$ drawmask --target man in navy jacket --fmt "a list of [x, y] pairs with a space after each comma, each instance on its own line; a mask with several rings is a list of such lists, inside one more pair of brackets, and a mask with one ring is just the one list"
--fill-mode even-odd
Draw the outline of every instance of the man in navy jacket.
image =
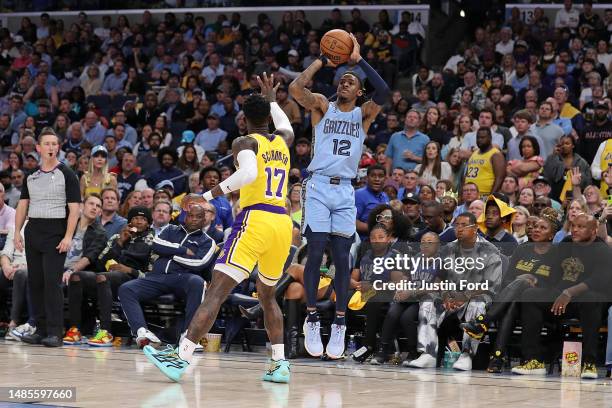
[[214, 261], [217, 250], [215, 243], [202, 229], [205, 219], [205, 213], [204, 208], [198, 205], [194, 205], [188, 210], [183, 226], [169, 225], [159, 236], [154, 239], [152, 249], [154, 260], [152, 272], [145, 274], [144, 278], [130, 281], [119, 288], [119, 297], [128, 322], [140, 348], [148, 344], [156, 345], [160, 343], [159, 339], [152, 333], [147, 328], [140, 302], [154, 299], [162, 295], [172, 293], [177, 297], [185, 300], [186, 305], [184, 329], [186, 329], [202, 300], [204, 288], [204, 280], [201, 276]]

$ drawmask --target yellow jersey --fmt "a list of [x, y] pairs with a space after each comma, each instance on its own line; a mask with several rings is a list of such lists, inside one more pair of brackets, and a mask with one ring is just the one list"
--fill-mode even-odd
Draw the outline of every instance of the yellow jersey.
[[605, 181], [604, 175], [610, 165], [612, 165], [612, 139], [608, 139], [605, 143], [603, 152], [602, 152], [600, 160], [600, 166], [602, 173], [601, 179], [600, 190], [602, 198], [607, 199], [608, 197], [608, 189], [609, 187]]
[[251, 134], [247, 136], [254, 138], [258, 142], [257, 161], [257, 177], [252, 183], [240, 189], [240, 204], [242, 208], [248, 207], [257, 204], [266, 204], [285, 208], [286, 203], [288, 180], [290, 165], [290, 156], [289, 149], [281, 136], [277, 135], [271, 140], [264, 136], [259, 134]]
[[488, 196], [492, 191], [495, 181], [495, 175], [491, 159], [494, 154], [500, 151], [496, 148], [492, 148], [485, 153], [480, 153], [479, 149], [475, 150], [469, 158], [466, 169], [465, 183], [470, 182], [475, 183], [479, 190], [480, 196]]

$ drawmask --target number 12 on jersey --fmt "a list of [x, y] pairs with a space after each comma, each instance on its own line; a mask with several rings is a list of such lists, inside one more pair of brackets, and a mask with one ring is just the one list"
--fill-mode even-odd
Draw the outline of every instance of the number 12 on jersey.
[[[266, 167], [265, 169], [267, 176], [267, 188], [265, 193], [265, 197], [270, 198], [276, 198], [283, 199], [283, 189], [285, 181], [286, 173], [285, 169], [275, 168]], [[280, 179], [276, 187], [275, 193], [273, 193], [273, 180], [277, 180]]]

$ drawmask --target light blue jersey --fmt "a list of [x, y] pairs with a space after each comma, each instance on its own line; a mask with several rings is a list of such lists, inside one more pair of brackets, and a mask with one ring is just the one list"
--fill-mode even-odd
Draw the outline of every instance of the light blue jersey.
[[341, 112], [334, 103], [330, 102], [327, 112], [314, 129], [313, 141], [314, 147], [314, 155], [308, 168], [309, 172], [330, 177], [338, 177], [352, 179], [357, 177], [358, 164], [361, 158], [362, 148], [366, 135], [363, 129], [361, 107], [355, 107], [351, 112]]

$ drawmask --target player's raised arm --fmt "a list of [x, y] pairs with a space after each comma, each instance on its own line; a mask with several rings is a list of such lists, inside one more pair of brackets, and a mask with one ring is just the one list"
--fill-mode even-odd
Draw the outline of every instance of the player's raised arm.
[[361, 106], [365, 123], [370, 124], [378, 114], [390, 95], [391, 91], [388, 85], [375, 69], [370, 66], [366, 60], [361, 57], [360, 51], [360, 47], [354, 35], [350, 33], [350, 36], [353, 42], [353, 50], [350, 57], [351, 61], [355, 63], [363, 70], [374, 89], [374, 93], [371, 100]]
[[328, 105], [328, 100], [324, 95], [312, 92], [306, 88], [308, 82], [312, 80], [314, 74], [326, 64], [331, 67], [335, 67], [335, 65], [325, 57], [321, 56], [320, 58], [312, 62], [310, 66], [299, 75], [289, 86], [289, 93], [298, 103], [306, 109], [315, 112], [326, 113]]
[[268, 77], [265, 71], [261, 77], [257, 76], [257, 80], [261, 89], [261, 93], [270, 104], [271, 115], [276, 131], [273, 133], [277, 134], [283, 138], [288, 146], [292, 145], [294, 138], [294, 132], [289, 119], [285, 113], [276, 101], [276, 95], [280, 82], [274, 87], [274, 75], [272, 74]]
[[258, 144], [256, 140], [249, 136], [242, 136], [235, 139], [232, 144], [232, 150], [237, 171], [203, 195], [203, 198], [209, 201], [216, 197], [224, 195], [237, 190], [251, 183], [256, 179], [258, 171], [256, 154], [258, 149]]

